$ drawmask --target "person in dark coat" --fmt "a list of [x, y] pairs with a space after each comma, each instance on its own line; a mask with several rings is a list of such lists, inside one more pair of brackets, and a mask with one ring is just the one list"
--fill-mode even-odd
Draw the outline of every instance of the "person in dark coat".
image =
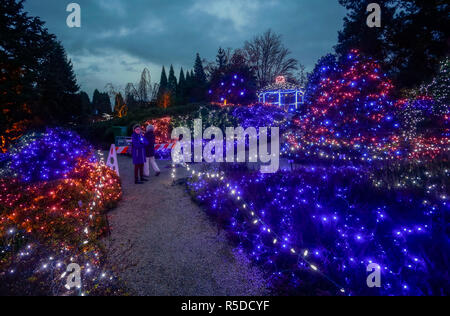
[[147, 144], [146, 138], [142, 135], [142, 131], [141, 126], [137, 125], [133, 127], [132, 144], [132, 157], [134, 166], [135, 180], [135, 184], [141, 184], [149, 180], [144, 178], [144, 166], [146, 158], [145, 152], [145, 148]]
[[150, 175], [148, 174], [150, 173], [149, 169], [150, 164], [151, 165], [156, 174], [157, 178], [160, 174], [160, 170], [156, 162], [155, 157], [155, 140], [154, 127], [153, 125], [149, 125], [148, 127], [147, 125], [145, 136], [147, 143], [146, 148], [145, 146], [146, 152], [146, 174]]

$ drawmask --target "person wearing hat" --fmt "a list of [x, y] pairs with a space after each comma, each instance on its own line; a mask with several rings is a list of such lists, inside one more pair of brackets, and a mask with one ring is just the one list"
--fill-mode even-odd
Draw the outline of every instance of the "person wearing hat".
[[132, 156], [134, 167], [135, 180], [135, 184], [141, 184], [144, 182], [149, 181], [144, 178], [144, 164], [146, 159], [145, 148], [147, 144], [147, 140], [145, 138], [142, 134], [142, 130], [140, 125], [136, 125], [133, 127], [132, 144]]
[[155, 141], [154, 126], [150, 125], [146, 127], [146, 132], [144, 136], [146, 140], [147, 143], [145, 148], [146, 154], [145, 174], [149, 176], [150, 174], [149, 166], [151, 165], [156, 174], [157, 178], [160, 174], [160, 170], [156, 162], [155, 157]]

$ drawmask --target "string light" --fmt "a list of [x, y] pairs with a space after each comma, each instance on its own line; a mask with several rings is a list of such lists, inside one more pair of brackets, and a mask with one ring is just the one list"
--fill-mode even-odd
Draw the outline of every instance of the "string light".
[[[392, 202], [387, 194], [382, 199], [378, 194], [373, 201], [371, 198], [354, 196], [355, 191], [366, 191], [370, 197], [372, 188], [368, 174], [357, 168], [351, 167], [338, 167], [320, 168], [313, 167], [275, 175], [243, 174], [233, 180], [221, 173], [222, 181], [217, 181], [194, 171], [189, 187], [211, 214], [230, 214], [227, 228], [247, 245], [252, 244], [248, 251], [252, 258], [265, 267], [272, 265], [274, 277], [282, 277], [272, 258], [284, 255], [278, 249], [286, 249], [290, 254], [303, 259], [309, 258], [310, 254], [329, 264], [321, 270], [317, 264], [308, 261], [304, 265], [300, 263], [298, 267], [306, 267], [332, 281], [339, 293], [360, 294], [361, 286], [356, 278], [355, 269], [364, 270], [369, 263], [377, 262], [382, 268], [387, 286], [380, 290], [386, 295], [395, 294], [409, 279], [408, 272], [395, 274], [403, 265], [411, 271], [424, 276], [429, 275], [417, 253], [422, 252], [419, 240], [424, 243], [431, 234], [430, 227], [436, 227], [437, 223], [431, 224], [444, 212], [448, 212], [450, 206], [447, 201], [429, 200], [421, 200], [419, 196], [412, 200], [407, 194], [401, 199]], [[314, 250], [305, 249], [298, 251], [301, 247], [292, 247], [297, 233], [310, 231], [312, 222], [317, 229], [323, 230], [321, 237], [335, 242], [327, 246], [321, 245]], [[295, 216], [293, 210], [302, 210], [313, 209], [308, 220], [303, 210], [300, 223], [310, 223], [298, 231], [292, 221]], [[404, 226], [400, 223], [408, 218], [397, 218], [404, 208], [410, 210], [409, 217], [426, 222]], [[280, 221], [275, 223], [279, 230], [283, 228], [289, 230], [279, 236], [267, 221], [276, 214]], [[412, 283], [407, 285], [409, 294], [422, 294], [422, 284]], [[267, 197], [243, 201], [254, 193], [262, 190], [258, 186], [264, 186]], [[251, 224], [259, 226], [258, 233], [245, 224], [245, 220], [238, 214], [247, 214], [251, 220]], [[239, 206], [234, 214], [230, 205], [225, 191], [229, 192], [232, 201]], [[270, 243], [276, 248], [270, 249], [264, 240], [268, 233], [273, 236]], [[359, 259], [357, 254], [361, 248], [370, 249], [374, 254], [362, 253]], [[420, 254], [431, 260], [436, 259], [431, 251]], [[352, 179], [353, 184], [349, 186], [343, 185], [336, 187], [336, 183], [347, 183], [347, 179]], [[367, 214], [367, 202], [374, 209], [373, 216]], [[264, 211], [254, 211], [255, 204], [262, 206]], [[371, 231], [376, 227], [380, 231], [376, 235]], [[272, 203], [265, 206], [261, 200]], [[391, 239], [384, 237], [390, 231]], [[329, 214], [325, 214], [327, 209], [334, 210]], [[332, 267], [340, 267], [344, 270], [336, 270]], [[239, 181], [239, 186], [230, 183]], [[346, 285], [340, 287], [339, 281]]]
[[[269, 225], [259, 216], [252, 209], [248, 209], [248, 205], [242, 198], [239, 190], [227, 183], [226, 186], [229, 193], [233, 196], [235, 200], [240, 206], [237, 211], [246, 211], [245, 213], [251, 216], [253, 225], [262, 226], [264, 232], [273, 235], [273, 245], [278, 245], [278, 240], [283, 239], [278, 235], [277, 235], [273, 229], [269, 228]], [[306, 259], [307, 255], [298, 254], [294, 247], [288, 247], [286, 243], [282, 243], [280, 246], [285, 249], [289, 248], [289, 254], [296, 256], [300, 260], [305, 262], [313, 271], [320, 274], [337, 288], [338, 292], [345, 293], [345, 289], [337, 283], [331, 278], [320, 271], [316, 265], [311, 263]], [[217, 177], [210, 177], [206, 176], [207, 179], [216, 179], [221, 183], [226, 182], [224, 173], [222, 173], [215, 176]], [[201, 179], [203, 174], [192, 171], [192, 176], [197, 178], [199, 180]], [[184, 165], [188, 169], [192, 169], [188, 165]], [[308, 254], [308, 250], [304, 250], [304, 254]], [[202, 199], [200, 196], [198, 198]], [[284, 238], [286, 242], [286, 238]]]
[[[407, 160], [420, 162], [433, 160], [440, 157], [446, 157], [450, 151], [450, 137], [446, 129], [441, 129], [441, 134], [435, 136], [425, 135], [418, 135], [416, 131], [419, 117], [418, 112], [426, 114], [434, 108], [434, 100], [426, 96], [419, 96], [411, 102], [407, 100], [395, 100], [391, 95], [394, 88], [386, 74], [382, 74], [379, 65], [369, 58], [363, 58], [356, 49], [348, 55], [347, 60], [338, 64], [328, 60], [329, 66], [324, 66], [316, 75], [315, 85], [310, 85], [309, 90], [314, 92], [308, 96], [309, 104], [308, 113], [293, 120], [294, 128], [284, 134], [283, 155], [291, 159], [300, 161], [313, 158], [321, 160], [363, 163], [385, 162]], [[402, 126], [396, 116], [403, 116], [403, 123], [409, 126]], [[449, 109], [447, 105], [441, 115], [445, 116]]]
[[[18, 258], [14, 260], [16, 267], [9, 267], [9, 271], [23, 271], [23, 266], [27, 266], [26, 274], [32, 273], [38, 278], [57, 274], [59, 281], [50, 280], [50, 282], [64, 282], [65, 270], [67, 259], [80, 265], [85, 274], [82, 285], [86, 289], [85, 294], [99, 288], [96, 275], [102, 274], [102, 264], [100, 259], [101, 249], [96, 241], [106, 230], [103, 212], [121, 198], [122, 194], [120, 180], [115, 173], [104, 164], [103, 154], [98, 152], [98, 161], [87, 143], [80, 141], [79, 137], [72, 132], [57, 129], [48, 131], [44, 134], [32, 134], [25, 136], [18, 146], [13, 149], [10, 157], [16, 158], [26, 156], [32, 160], [21, 163], [18, 168], [24, 168], [25, 164], [43, 164], [52, 181], [37, 181], [42, 172], [29, 172], [26, 177], [0, 179], [0, 203], [3, 207], [0, 216], [0, 242], [7, 231], [14, 234], [5, 244], [0, 243], [0, 255], [4, 257], [14, 257], [17, 250], [13, 246], [14, 240], [21, 239], [29, 242], [24, 251], [19, 249]], [[63, 157], [67, 163], [61, 164], [53, 160], [52, 156]], [[35, 166], [34, 170], [43, 171], [43, 167]], [[33, 270], [33, 263], [42, 268]], [[75, 143], [82, 147], [69, 147]], [[61, 292], [53, 292], [54, 295], [61, 295]], [[17, 227], [16, 231], [10, 227]], [[94, 269], [99, 272], [94, 274]], [[70, 139], [66, 138], [70, 134]]]

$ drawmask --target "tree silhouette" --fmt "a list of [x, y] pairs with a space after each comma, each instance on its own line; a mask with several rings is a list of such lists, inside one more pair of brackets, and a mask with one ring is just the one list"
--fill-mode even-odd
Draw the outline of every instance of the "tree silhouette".
[[70, 121], [76, 116], [81, 116], [82, 112], [80, 100], [77, 96], [79, 90], [71, 61], [68, 60], [65, 50], [60, 43], [50, 39], [46, 46], [47, 54], [40, 73], [40, 79], [38, 83], [38, 87], [41, 98], [40, 105], [40, 109], [49, 115], [52, 120], [58, 122]]
[[247, 105], [256, 101], [256, 79], [253, 71], [246, 63], [245, 57], [243, 55], [242, 51], [237, 50], [232, 57], [229, 63], [225, 66], [221, 68], [216, 68], [215, 72], [211, 75], [210, 87], [208, 92], [211, 101], [222, 104]]
[[120, 92], [116, 94], [115, 98], [114, 115], [119, 118], [121, 118], [127, 116], [128, 110], [128, 108], [125, 102], [121, 93]]
[[0, 151], [4, 152], [11, 142], [21, 136], [25, 129], [33, 125], [40, 125], [48, 122], [63, 123], [79, 117], [82, 113], [80, 102], [81, 101], [71, 63], [67, 59], [64, 49], [56, 40], [54, 35], [49, 34], [42, 21], [38, 18], [28, 16], [23, 9], [23, 1], [11, 0], [2, 0], [0, 4], [0, 84], [1, 88], [0, 99]]
[[168, 87], [168, 90], [174, 97], [176, 94], [177, 87], [178, 85], [174, 70], [173, 65], [171, 65], [169, 73], [168, 84], [167, 89]]
[[281, 35], [278, 35], [269, 30], [262, 35], [256, 37], [250, 42], [246, 41], [244, 48], [248, 65], [255, 70], [259, 89], [262, 88], [269, 84], [275, 82], [275, 78], [282, 75], [288, 77], [294, 77], [292, 73], [293, 71], [298, 69], [298, 61], [289, 57], [291, 53], [283, 44]]
[[129, 110], [134, 110], [138, 108], [139, 104], [138, 99], [139, 99], [139, 95], [138, 91], [133, 83], [128, 83], [125, 88], [125, 101], [128, 106]]
[[88, 95], [86, 92], [83, 91], [79, 94], [82, 112], [82, 117], [90, 116], [94, 114], [94, 110], [93, 109], [92, 104]]
[[355, 144], [374, 142], [383, 139], [398, 130], [399, 126], [395, 119], [395, 112], [394, 101], [392, 97], [393, 86], [386, 74], [382, 72], [380, 65], [370, 58], [360, 54], [357, 50], [352, 50], [336, 66], [331, 55], [326, 56], [319, 65], [323, 68], [317, 72], [319, 76], [317, 88], [312, 94], [313, 98], [309, 100], [308, 109], [308, 116], [309, 124], [306, 124], [308, 133], [316, 140], [320, 138], [346, 140]]
[[177, 94], [176, 100], [177, 98], [177, 104], [185, 104], [186, 100], [186, 92], [187, 94], [186, 85], [186, 79], [185, 77], [183, 68], [181, 68], [179, 76], [179, 80], [176, 96]]
[[152, 94], [151, 76], [150, 71], [146, 68], [144, 68], [143, 72], [142, 72], [140, 81], [139, 83], [137, 93], [138, 91], [138, 101], [142, 104], [140, 105], [145, 104], [149, 102]]
[[219, 47], [218, 53], [216, 57], [217, 68], [222, 69], [228, 64], [228, 59], [227, 54], [224, 49], [220, 48]]
[[203, 63], [201, 59], [199, 54], [197, 52], [194, 68], [194, 72], [192, 77], [192, 73], [191, 75], [191, 80], [193, 77], [192, 83], [193, 84], [192, 89], [192, 95], [193, 101], [200, 102], [206, 101], [207, 79], [206, 74], [204, 70]]
[[379, 3], [382, 7], [382, 28], [369, 28], [366, 24], [367, 14], [366, 9], [368, 4], [374, 1], [366, 0], [340, 0], [339, 2], [349, 11], [344, 21], [344, 28], [339, 34], [339, 42], [336, 48], [337, 53], [343, 56], [351, 49], [358, 49], [363, 53], [380, 61], [398, 88], [410, 88], [419, 86], [421, 83], [429, 81], [437, 72], [439, 68], [439, 61], [448, 54], [449, 48], [450, 29], [448, 27], [450, 21], [448, 1], [440, 0], [412, 0], [408, 1], [398, 0], [387, 0]]
[[163, 65], [161, 76], [158, 93], [157, 102], [158, 106], [162, 108], [167, 108], [168, 106], [167, 94], [168, 92], [168, 80], [165, 68]]
[[305, 101], [308, 105], [312, 105], [319, 97], [321, 92], [320, 85], [322, 84], [322, 80], [328, 76], [332, 76], [336, 74], [338, 68], [337, 55], [329, 54], [321, 58], [320, 58], [311, 74], [308, 76], [308, 80], [305, 93]]

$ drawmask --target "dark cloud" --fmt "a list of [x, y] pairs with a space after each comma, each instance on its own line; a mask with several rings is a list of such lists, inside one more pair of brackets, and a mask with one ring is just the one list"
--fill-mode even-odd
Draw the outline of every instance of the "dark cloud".
[[[144, 66], [149, 68], [155, 82], [159, 78], [161, 66], [173, 64], [177, 67], [192, 68], [195, 53], [199, 52], [203, 58], [214, 59], [218, 46], [236, 48], [241, 47], [243, 43], [270, 28], [283, 36], [285, 44], [293, 53], [294, 57], [311, 69], [318, 58], [330, 51], [335, 44], [345, 11], [336, 1], [323, 0], [80, 0], [27, 0], [24, 7], [32, 16], [40, 16], [52, 33], [56, 34], [66, 48], [72, 60], [82, 88], [91, 93], [96, 88], [102, 89], [108, 81], [120, 85], [137, 81]], [[78, 29], [69, 29], [66, 24], [67, 13], [66, 6], [71, 2], [77, 2], [82, 8], [82, 27]]]

